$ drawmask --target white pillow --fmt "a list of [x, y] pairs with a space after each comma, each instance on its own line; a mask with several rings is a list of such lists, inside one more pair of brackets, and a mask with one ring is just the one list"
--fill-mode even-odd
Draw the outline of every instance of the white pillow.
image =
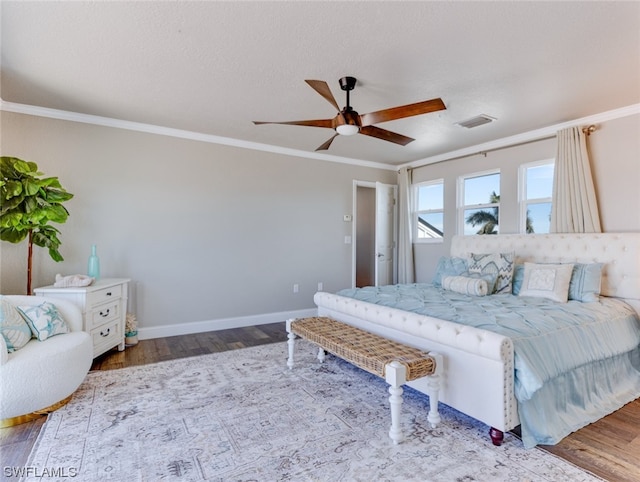
[[29, 327], [16, 308], [12, 303], [0, 296], [0, 336], [4, 337], [5, 342], [9, 353], [13, 352], [23, 347], [29, 342], [32, 337], [32, 333]]
[[60, 334], [69, 333], [69, 327], [53, 304], [48, 302], [44, 302], [38, 305], [17, 306], [18, 310], [27, 323], [34, 337], [41, 341], [43, 341], [52, 336]]
[[524, 267], [524, 277], [520, 291], [518, 296], [526, 296], [546, 298], [556, 301], [566, 303], [568, 299], [569, 286], [574, 264], [540, 264], [525, 262]]
[[462, 276], [446, 276], [442, 278], [442, 288], [448, 290], [467, 295], [478, 296], [485, 296], [490, 293], [489, 288], [489, 284], [486, 279]]

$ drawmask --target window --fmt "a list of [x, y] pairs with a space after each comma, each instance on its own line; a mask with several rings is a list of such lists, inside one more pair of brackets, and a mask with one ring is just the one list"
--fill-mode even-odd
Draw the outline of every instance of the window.
[[442, 241], [444, 228], [443, 224], [444, 216], [444, 181], [441, 179], [422, 183], [415, 185], [414, 198], [415, 205], [414, 214], [414, 239], [418, 241]]
[[554, 160], [546, 160], [533, 163], [523, 164], [520, 168], [519, 190], [520, 218], [519, 222], [520, 226], [520, 232], [525, 233], [548, 233], [550, 228], [554, 166]]
[[500, 171], [493, 171], [486, 173], [479, 173], [459, 178], [459, 198], [458, 207], [460, 232], [466, 235], [477, 234], [499, 234], [500, 181]]

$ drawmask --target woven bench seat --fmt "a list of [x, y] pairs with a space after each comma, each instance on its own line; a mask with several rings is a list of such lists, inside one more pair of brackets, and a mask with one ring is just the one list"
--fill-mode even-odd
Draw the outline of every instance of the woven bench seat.
[[433, 428], [440, 422], [438, 407], [439, 378], [442, 371], [442, 358], [439, 354], [430, 353], [408, 346], [327, 317], [311, 317], [297, 320], [287, 320], [287, 326], [289, 349], [288, 368], [293, 369], [294, 342], [296, 335], [319, 346], [318, 359], [323, 363], [327, 351], [373, 374], [383, 378], [390, 384], [389, 388], [392, 424], [389, 434], [394, 443], [399, 443], [403, 438], [399, 421], [403, 390], [401, 386], [410, 381], [429, 376], [429, 388], [430, 409], [427, 419]]

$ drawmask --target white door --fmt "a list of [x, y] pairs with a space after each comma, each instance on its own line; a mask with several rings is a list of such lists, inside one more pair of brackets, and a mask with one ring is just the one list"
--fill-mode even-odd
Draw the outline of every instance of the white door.
[[376, 224], [375, 237], [376, 255], [377, 259], [375, 265], [375, 282], [376, 286], [382, 286], [396, 283], [397, 279], [396, 266], [395, 260], [396, 256], [396, 204], [397, 186], [384, 184], [376, 182]]

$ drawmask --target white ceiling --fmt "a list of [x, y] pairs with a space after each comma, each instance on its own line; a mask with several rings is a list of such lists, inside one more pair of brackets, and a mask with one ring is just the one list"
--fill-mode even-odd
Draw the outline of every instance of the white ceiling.
[[[398, 165], [639, 103], [640, 99], [640, 2], [249, 2], [27, 2], [2, 0], [1, 97], [4, 101], [162, 126], [313, 153], [334, 131], [322, 128], [278, 125], [254, 126], [252, 120], [291, 120], [332, 118], [336, 110], [303, 81], [310, 78], [327, 81], [341, 107], [346, 102], [337, 80], [348, 75], [359, 79], [350, 103], [360, 114], [438, 97], [442, 98], [448, 110], [377, 125], [417, 140], [404, 147], [362, 135], [335, 138], [327, 155]], [[497, 118], [496, 122], [469, 130], [454, 124], [482, 113]]]

